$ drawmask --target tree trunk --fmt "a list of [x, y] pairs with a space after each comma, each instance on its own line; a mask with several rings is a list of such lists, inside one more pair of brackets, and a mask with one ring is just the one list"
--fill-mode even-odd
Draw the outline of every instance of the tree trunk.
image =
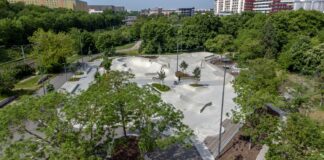
[[126, 125], [124, 112], [124, 108], [123, 107], [125, 106], [121, 105], [120, 106], [120, 110], [122, 122], [122, 125], [124, 137], [127, 137], [126, 129]]

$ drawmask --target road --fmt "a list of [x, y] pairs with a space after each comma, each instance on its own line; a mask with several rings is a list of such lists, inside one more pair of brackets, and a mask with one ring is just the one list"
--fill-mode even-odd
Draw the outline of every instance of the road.
[[[65, 74], [66, 73], [61, 73], [57, 75], [53, 78], [49, 81], [51, 82], [45, 84], [45, 88], [47, 84], [53, 84], [53, 85], [56, 91], [57, 90], [63, 86], [63, 84], [69, 80], [74, 74], [74, 73], [70, 71]], [[83, 57], [83, 59], [84, 63], [90, 61], [92, 58], [100, 56], [102, 54], [97, 54], [95, 55], [87, 56]], [[45, 91], [43, 87], [34, 93], [36, 94], [34, 95], [40, 96], [44, 95], [44, 91]], [[75, 63], [78, 62], [82, 63], [82, 58], [78, 59], [80, 60], [75, 61]]]

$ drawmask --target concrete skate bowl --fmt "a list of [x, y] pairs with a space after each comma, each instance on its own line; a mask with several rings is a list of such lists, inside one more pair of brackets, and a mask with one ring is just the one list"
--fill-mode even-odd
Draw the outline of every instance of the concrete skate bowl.
[[[164, 71], [167, 75], [169, 73], [169, 69], [165, 67], [164, 66], [163, 68], [164, 64], [157, 62], [159, 61], [148, 59], [149, 58], [137, 57], [128, 57], [130, 58], [117, 59], [117, 62], [120, 62], [120, 64], [116, 64], [117, 65], [116, 69], [120, 70], [129, 71], [135, 74], [136, 77], [148, 77], [152, 78], [152, 76], [155, 76], [157, 72], [161, 70], [162, 66]], [[122, 64], [122, 67], [119, 65]]]

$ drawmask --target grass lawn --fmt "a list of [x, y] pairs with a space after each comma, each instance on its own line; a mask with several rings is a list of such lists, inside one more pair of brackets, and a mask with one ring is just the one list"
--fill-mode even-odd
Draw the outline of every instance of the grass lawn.
[[120, 46], [117, 46], [116, 49], [117, 50], [127, 49], [133, 47], [134, 46], [136, 42], [131, 43]]
[[73, 55], [67, 58], [67, 63], [72, 63], [81, 58], [81, 56], [76, 54]]
[[170, 87], [162, 84], [157, 83], [153, 83], [152, 86], [162, 92], [166, 92], [170, 90]]
[[40, 86], [41, 85], [37, 84], [38, 81], [41, 77], [41, 75], [35, 75], [37, 76], [33, 76], [25, 79], [16, 84], [14, 90], [25, 89], [31, 90], [35, 90], [39, 88]]
[[8, 96], [4, 95], [0, 95], [0, 101], [1, 101], [6, 98], [8, 98]]
[[125, 55], [139, 55], [140, 54], [138, 50], [130, 50], [132, 51], [122, 52], [118, 52], [118, 54]]

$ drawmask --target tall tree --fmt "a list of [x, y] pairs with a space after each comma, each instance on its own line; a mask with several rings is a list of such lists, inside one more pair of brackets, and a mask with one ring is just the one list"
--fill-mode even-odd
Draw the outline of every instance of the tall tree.
[[47, 72], [59, 72], [62, 68], [63, 64], [66, 63], [66, 58], [71, 55], [75, 54], [73, 43], [74, 45], [72, 38], [68, 35], [64, 33], [60, 33], [56, 34], [51, 31], [46, 32], [43, 30], [37, 30], [39, 31], [35, 32], [33, 36], [29, 39], [30, 41], [33, 45], [33, 50], [32, 52], [37, 58], [38, 69], [41, 69]]

